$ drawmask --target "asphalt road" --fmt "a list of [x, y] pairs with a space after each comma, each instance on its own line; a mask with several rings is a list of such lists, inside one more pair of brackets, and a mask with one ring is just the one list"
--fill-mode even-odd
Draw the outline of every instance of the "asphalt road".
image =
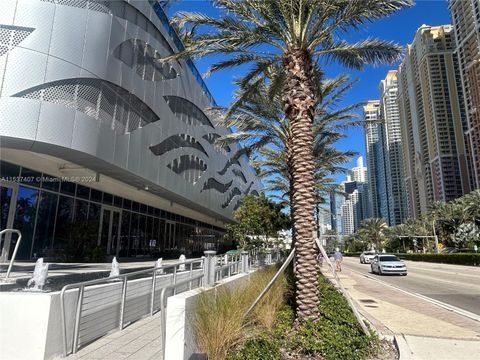
[[371, 274], [370, 264], [360, 264], [358, 257], [352, 258], [344, 257], [343, 265], [344, 269], [349, 269], [358, 273], [367, 274], [380, 280], [407, 291], [425, 296], [470, 312], [475, 314], [480, 315], [480, 267], [474, 267], [455, 265], [405, 261], [408, 272], [408, 276], [402, 276], [392, 275], [382, 276]]

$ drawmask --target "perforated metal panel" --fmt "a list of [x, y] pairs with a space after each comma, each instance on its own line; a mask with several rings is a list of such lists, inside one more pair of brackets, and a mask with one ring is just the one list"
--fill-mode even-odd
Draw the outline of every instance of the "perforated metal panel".
[[[216, 140], [221, 137], [221, 135], [214, 133], [210, 133], [202, 136], [202, 138], [209, 142], [212, 145], [214, 145]], [[223, 153], [225, 154], [229, 152], [231, 152], [231, 148], [227, 145], [226, 145], [222, 147]]]
[[142, 40], [138, 39], [130, 39], [120, 44], [114, 51], [114, 56], [131, 68], [135, 69], [136, 74], [143, 80], [150, 81], [156, 81], [175, 79], [178, 75], [175, 69], [167, 63], [160, 63], [158, 60], [163, 56], [149, 44]]
[[233, 180], [225, 184], [224, 184], [213, 178], [209, 178], [205, 184], [204, 185], [202, 191], [205, 190], [215, 189], [217, 191], [221, 193], [226, 193], [231, 186], [233, 182]]
[[88, 78], [75, 78], [47, 83], [18, 93], [12, 96], [25, 98], [62, 105], [76, 110], [100, 121], [110, 123], [112, 128], [120, 133], [134, 131], [148, 123], [158, 121], [159, 117], [144, 103], [137, 97], [120, 87], [106, 81]]
[[247, 180], [243, 172], [237, 169], [233, 169], [232, 172], [233, 172], [235, 176], [239, 177], [244, 183], [247, 183]]
[[0, 98], [0, 135], [3, 139], [7, 137], [19, 148], [32, 149], [28, 142], [35, 141], [45, 147], [37, 146], [34, 150], [65, 159], [99, 172], [104, 171], [116, 179], [136, 187], [143, 182], [165, 189], [165, 197], [209, 216], [227, 220], [242, 194], [258, 189], [259, 184], [249, 185], [254, 178], [247, 161], [228, 158], [227, 154], [236, 150], [236, 146], [219, 148], [214, 141], [228, 130], [217, 126], [204, 110], [210, 103], [198, 77], [188, 65], [175, 63], [171, 66], [159, 63], [158, 59], [173, 50], [162, 35], [168, 33], [168, 26], [151, 12], [151, 3], [145, 2], [138, 11], [132, 2], [120, 0], [111, 1], [89, 0], [2, 0], [1, 24], [14, 24], [19, 26], [0, 25], [0, 66], [4, 75]]
[[40, 1], [62, 5], [69, 6], [91, 10], [101, 12], [108, 14], [111, 14], [110, 10], [108, 6], [111, 1], [93, 0], [42, 0]]
[[230, 192], [228, 197], [226, 201], [221, 205], [223, 207], [221, 208], [225, 208], [228, 207], [231, 203], [234, 197], [242, 194], [241, 190], [239, 188], [235, 187], [234, 187], [232, 191]]
[[207, 169], [207, 164], [201, 159], [193, 155], [183, 155], [178, 158], [173, 160], [167, 167], [176, 173], [183, 176], [185, 180], [193, 184], [195, 184]]
[[232, 158], [228, 160], [223, 169], [218, 172], [219, 175], [224, 175], [227, 171], [232, 165], [237, 165], [241, 167], [241, 165], [238, 159]]
[[196, 105], [184, 98], [170, 95], [171, 96], [164, 96], [164, 98], [173, 113], [182, 121], [189, 125], [197, 126], [202, 125], [206, 125], [214, 128], [213, 124], [205, 114]]
[[32, 28], [14, 26], [0, 25], [0, 56], [2, 56], [17, 46], [35, 30]]
[[171, 136], [160, 143], [156, 145], [150, 147], [150, 149], [155, 155], [160, 156], [171, 150], [179, 148], [193, 148], [198, 150], [205, 154], [208, 158], [208, 154], [204, 148], [195, 138], [188, 134], [179, 134]]

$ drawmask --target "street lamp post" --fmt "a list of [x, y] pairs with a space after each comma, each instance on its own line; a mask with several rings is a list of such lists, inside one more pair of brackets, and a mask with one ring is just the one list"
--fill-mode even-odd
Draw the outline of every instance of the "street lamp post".
[[436, 253], [440, 252], [438, 250], [438, 236], [436, 235], [435, 224], [435, 219], [433, 219], [433, 231], [435, 243], [435, 253]]

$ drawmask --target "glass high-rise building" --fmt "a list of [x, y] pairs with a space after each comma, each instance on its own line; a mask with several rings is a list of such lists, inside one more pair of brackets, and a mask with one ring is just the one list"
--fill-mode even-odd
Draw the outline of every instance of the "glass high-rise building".
[[379, 110], [382, 123], [384, 137], [382, 146], [384, 154], [386, 188], [387, 192], [388, 210], [388, 218], [385, 218], [388, 222], [390, 226], [401, 224], [407, 216], [407, 211], [404, 181], [404, 173], [403, 154], [400, 119], [397, 99], [398, 95], [398, 91], [397, 70], [390, 70], [387, 74], [385, 79], [381, 81], [380, 86], [381, 97]]
[[368, 180], [370, 204], [370, 216], [374, 218], [382, 218], [388, 221], [389, 213], [388, 204], [388, 199], [384, 150], [385, 138], [385, 132], [382, 120], [380, 114], [380, 100], [369, 100], [363, 109], [364, 115], [364, 125], [368, 175]]
[[[86, 256], [95, 249], [113, 256], [161, 256], [198, 253], [210, 248], [219, 250], [230, 245], [223, 242], [224, 226], [233, 221], [232, 214], [245, 194], [259, 194], [261, 188], [246, 158], [233, 158], [238, 146], [215, 147], [215, 139], [231, 130], [214, 125], [216, 121], [204, 111], [215, 102], [190, 58], [163, 64], [158, 59], [184, 49], [158, 1], [42, 0], [2, 0], [0, 15], [0, 145], [1, 209], [0, 228], [15, 228], [21, 230], [23, 237], [17, 258], [28, 259], [43, 256], [62, 258]], [[13, 249], [7, 238], [2, 257], [6, 258]]]

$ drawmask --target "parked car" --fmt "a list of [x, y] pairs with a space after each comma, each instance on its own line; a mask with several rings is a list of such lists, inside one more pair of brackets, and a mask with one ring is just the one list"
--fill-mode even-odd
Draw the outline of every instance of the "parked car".
[[379, 275], [390, 274], [397, 274], [405, 276], [407, 275], [407, 270], [406, 266], [403, 261], [399, 259], [394, 255], [381, 254], [375, 256], [371, 263], [371, 272]]
[[369, 263], [372, 261], [376, 254], [375, 251], [363, 251], [360, 255], [360, 263], [366, 264], [364, 263]]

